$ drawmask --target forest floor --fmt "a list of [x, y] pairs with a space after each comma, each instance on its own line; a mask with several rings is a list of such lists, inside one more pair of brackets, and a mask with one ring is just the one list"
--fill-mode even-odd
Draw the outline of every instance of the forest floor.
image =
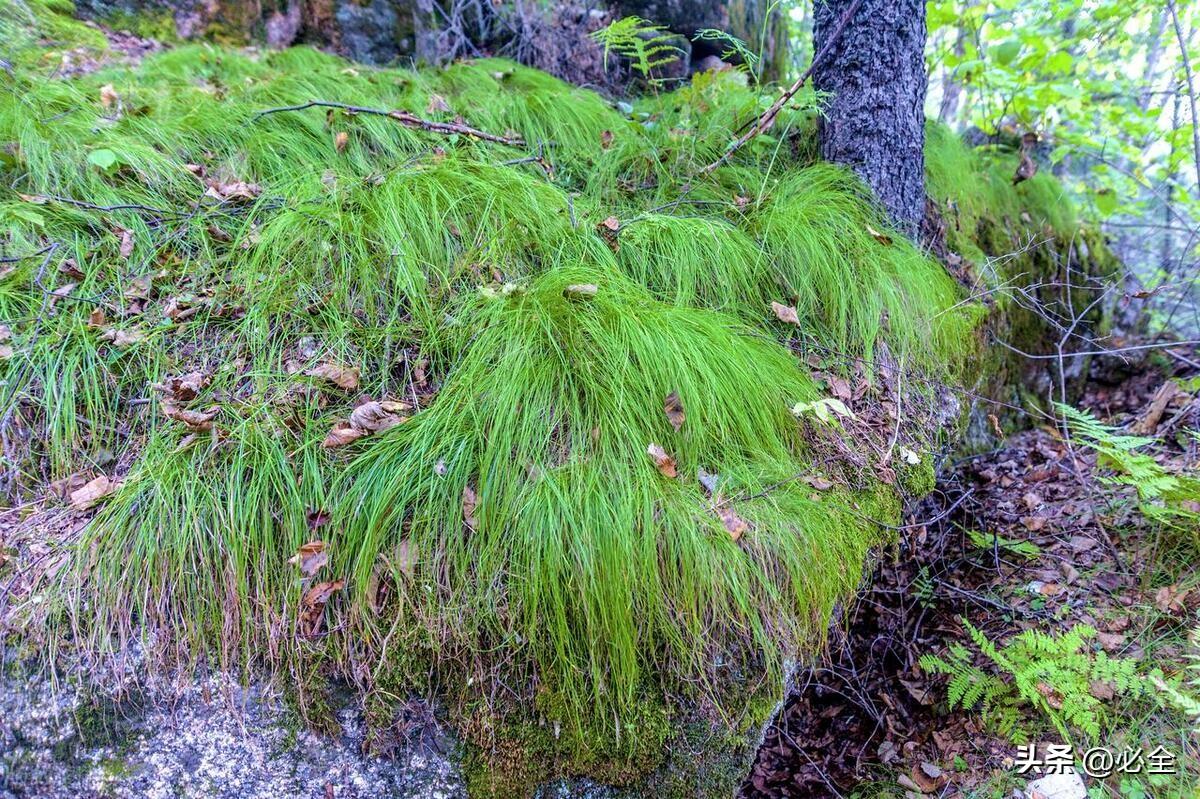
[[[1015, 769], [1016, 745], [984, 724], [977, 712], [947, 712], [944, 680], [922, 671], [918, 657], [968, 640], [964, 619], [994, 642], [1031, 627], [1061, 634], [1078, 624], [1096, 628], [1095, 646], [1112, 655], [1167, 669], [1185, 669], [1195, 656], [1197, 642], [1188, 638], [1200, 600], [1200, 562], [1152, 535], [1130, 502], [1108, 483], [1094, 453], [1073, 445], [1050, 423], [1009, 437], [999, 448], [955, 461], [944, 469], [936, 491], [912, 515], [919, 520], [901, 530], [894, 551], [885, 553], [847, 622], [835, 630], [826, 662], [806, 673], [762, 749], [742, 797], [883, 796], [1007, 797], [1027, 782]], [[1191, 353], [1128, 370], [1089, 383], [1079, 404], [1110, 423], [1156, 439], [1155, 459], [1172, 467], [1193, 468], [1197, 458], [1195, 438], [1179, 441], [1181, 431], [1196, 425], [1200, 404], [1193, 392], [1200, 367]], [[1200, 736], [1135, 703], [1119, 704], [1100, 739], [1111, 748], [1149, 753], [1161, 744], [1178, 756], [1176, 775], [1151, 777], [1145, 772], [1112, 774], [1105, 780], [1089, 779], [1090, 797], [1194, 796], [1200, 759]], [[1038, 745], [1062, 741], [1030, 711], [1021, 726]], [[1103, 686], [1094, 686], [1098, 699], [1113, 700]]]

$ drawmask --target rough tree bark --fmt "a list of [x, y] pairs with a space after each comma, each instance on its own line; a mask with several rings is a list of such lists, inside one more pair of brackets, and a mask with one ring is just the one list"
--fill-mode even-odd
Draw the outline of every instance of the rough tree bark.
[[[851, 167], [871, 188], [897, 228], [915, 237], [924, 212], [923, 146], [924, 142], [924, 103], [927, 85], [924, 57], [926, 29], [924, 0], [864, 0], [831, 50], [814, 72], [815, 89], [832, 94], [818, 128], [822, 158]], [[814, 49], [819, 51], [853, 0], [816, 0], [814, 23]]]

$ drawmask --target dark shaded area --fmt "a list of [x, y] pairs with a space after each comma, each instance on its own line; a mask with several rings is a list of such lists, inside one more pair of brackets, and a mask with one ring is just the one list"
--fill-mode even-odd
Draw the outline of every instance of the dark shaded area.
[[[945, 712], [942, 680], [928, 677], [916, 665], [921, 654], [941, 651], [947, 641], [964, 641], [963, 617], [994, 639], [1050, 621], [1060, 630], [1081, 622], [1100, 628], [1106, 649], [1121, 650], [1129, 605], [1140, 586], [1133, 540], [1115, 542], [1096, 493], [1094, 454], [1069, 447], [1051, 426], [1041, 426], [1010, 437], [1002, 447], [948, 463], [935, 491], [914, 509], [891, 551], [885, 551], [844, 623], [833, 628], [828, 655], [797, 678], [797, 687], [766, 738], [741, 793], [742, 799], [782, 799], [847, 796], [863, 782], [883, 779], [898, 789], [953, 797], [1006, 769], [1004, 760], [1016, 751], [1011, 743], [982, 727], [977, 714]], [[1115, 356], [1095, 360], [1080, 405], [1115, 423], [1154, 424], [1160, 436], [1172, 427], [1199, 423], [1200, 408], [1184, 396], [1164, 410], [1155, 401], [1168, 378], [1194, 376], [1199, 370], [1180, 359], [1148, 359], [1132, 364]], [[993, 550], [972, 545], [966, 533], [973, 530], [1037, 544], [1044, 556], [1025, 561], [998, 547]], [[1194, 459], [1197, 453], [1180, 452], [1175, 456]]]

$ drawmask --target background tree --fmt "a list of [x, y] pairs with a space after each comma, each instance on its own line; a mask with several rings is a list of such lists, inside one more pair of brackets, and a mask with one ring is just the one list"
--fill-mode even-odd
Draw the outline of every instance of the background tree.
[[[814, 11], [814, 50], [820, 54], [827, 39], [833, 43], [826, 56], [815, 63], [814, 88], [830, 95], [819, 129], [820, 153], [826, 160], [850, 166], [865, 180], [900, 230], [915, 235], [924, 212], [924, 105], [927, 82], [924, 55], [926, 31], [924, 0], [864, 0], [855, 8], [854, 0], [816, 0]], [[846, 11], [853, 11], [843, 31], [836, 35]]]

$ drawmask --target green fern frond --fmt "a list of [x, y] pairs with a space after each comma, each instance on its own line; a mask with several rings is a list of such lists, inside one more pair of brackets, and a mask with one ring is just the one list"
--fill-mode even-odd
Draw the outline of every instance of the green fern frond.
[[620, 18], [603, 28], [592, 33], [590, 38], [603, 45], [605, 65], [607, 69], [609, 53], [613, 52], [629, 60], [633, 69], [649, 80], [651, 70], [677, 61], [683, 51], [672, 43], [672, 38], [665, 28], [634, 15]]

